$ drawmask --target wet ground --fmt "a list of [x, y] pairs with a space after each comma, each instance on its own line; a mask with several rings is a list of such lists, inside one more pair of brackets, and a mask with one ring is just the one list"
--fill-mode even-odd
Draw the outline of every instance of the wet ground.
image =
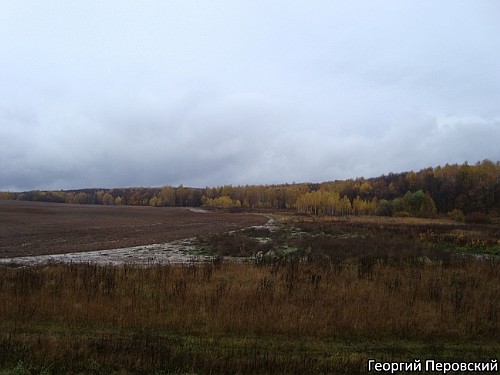
[[80, 252], [46, 255], [20, 257], [4, 258], [0, 259], [0, 264], [32, 265], [36, 265], [52, 263], [87, 263], [105, 265], [111, 265], [134, 264], [140, 265], [167, 264], [180, 264], [184, 263], [212, 261], [214, 257], [201, 255], [192, 255], [193, 248], [190, 239], [184, 239], [162, 244], [154, 244], [131, 247], [104, 250], [85, 252]]
[[7, 201], [0, 201], [0, 263], [9, 263], [15, 258], [17, 262], [44, 262], [55, 261], [88, 262], [89, 256], [105, 263], [125, 263], [133, 260], [138, 263], [165, 262], [175, 263], [180, 261], [202, 259], [189, 254], [192, 249], [188, 239], [200, 235], [212, 233], [222, 233], [257, 225], [264, 225], [269, 218], [261, 214], [208, 211], [197, 208], [169, 208], [118, 206], [75, 205], [33, 202]]
[[[37, 265], [55, 263], [78, 263], [106, 265], [111, 265], [115, 266], [119, 265], [130, 264], [147, 266], [161, 264], [182, 264], [206, 262], [211, 262], [215, 260], [215, 257], [207, 255], [194, 255], [197, 251], [196, 238], [192, 237], [161, 244], [153, 244], [122, 248], [85, 252], [78, 252], [46, 255], [0, 258], [0, 264], [10, 264], [18, 266], [22, 266]], [[276, 222], [271, 218], [263, 225], [252, 226], [248, 228], [267, 228], [271, 230], [275, 230]], [[242, 261], [242, 259], [227, 257], [227, 260], [238, 261]]]

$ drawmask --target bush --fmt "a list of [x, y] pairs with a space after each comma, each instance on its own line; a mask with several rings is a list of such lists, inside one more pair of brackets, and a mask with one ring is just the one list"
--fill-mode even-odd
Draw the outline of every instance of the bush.
[[392, 216], [401, 218], [405, 217], [409, 217], [412, 216], [407, 212], [401, 211], [396, 213]]
[[384, 199], [382, 199], [378, 201], [376, 211], [376, 215], [381, 216], [392, 216], [393, 206], [393, 205], [392, 201], [388, 201]]
[[491, 220], [489, 216], [483, 213], [479, 212], [473, 212], [465, 216], [465, 221], [466, 223], [475, 224], [490, 224]]
[[448, 218], [449, 218], [454, 221], [459, 222], [463, 222], [466, 220], [462, 211], [458, 209], [455, 209], [447, 213]]

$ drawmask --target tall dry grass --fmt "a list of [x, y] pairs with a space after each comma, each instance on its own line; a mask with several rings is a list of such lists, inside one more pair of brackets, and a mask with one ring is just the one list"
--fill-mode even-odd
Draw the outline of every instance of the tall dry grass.
[[[266, 373], [286, 367], [288, 373], [327, 373], [344, 361], [345, 368], [353, 372], [362, 366], [360, 358], [336, 358], [334, 362], [329, 355], [310, 355], [319, 349], [313, 344], [303, 352], [283, 346], [288, 337], [303, 337], [306, 343], [312, 338], [320, 340], [410, 340], [422, 342], [441, 340], [456, 342], [474, 341], [495, 342], [499, 339], [500, 263], [496, 260], [476, 260], [463, 258], [444, 263], [416, 259], [396, 262], [373, 258], [361, 258], [349, 262], [299, 261], [283, 261], [260, 265], [238, 264], [135, 267], [106, 267], [91, 265], [55, 265], [26, 268], [0, 267], [0, 368], [13, 367], [20, 361], [40, 370], [45, 366], [54, 373], [91, 372], [93, 363], [100, 371], [104, 368], [112, 372], [120, 369], [140, 373], [162, 370], [210, 373]], [[262, 348], [264, 337], [269, 347]]]

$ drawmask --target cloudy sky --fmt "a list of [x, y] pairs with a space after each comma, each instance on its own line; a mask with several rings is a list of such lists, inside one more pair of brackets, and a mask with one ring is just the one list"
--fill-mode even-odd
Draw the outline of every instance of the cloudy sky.
[[473, 163], [485, 159], [500, 161], [500, 1], [488, 0], [273, 1], [109, 0], [105, 1], [1, 0], [0, 11], [0, 190], [63, 189], [76, 188], [179, 185], [200, 187], [224, 185], [316, 182], [413, 170], [450, 163]]

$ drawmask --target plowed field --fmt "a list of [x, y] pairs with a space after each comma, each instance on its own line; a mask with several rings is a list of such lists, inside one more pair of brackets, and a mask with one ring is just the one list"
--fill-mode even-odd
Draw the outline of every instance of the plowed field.
[[266, 223], [268, 218], [262, 215], [248, 213], [206, 212], [184, 208], [167, 208], [120, 206], [77, 205], [33, 202], [11, 201], [0, 201], [0, 258], [24, 256], [54, 254], [128, 247], [156, 243], [162, 243], [203, 234], [223, 232]]

